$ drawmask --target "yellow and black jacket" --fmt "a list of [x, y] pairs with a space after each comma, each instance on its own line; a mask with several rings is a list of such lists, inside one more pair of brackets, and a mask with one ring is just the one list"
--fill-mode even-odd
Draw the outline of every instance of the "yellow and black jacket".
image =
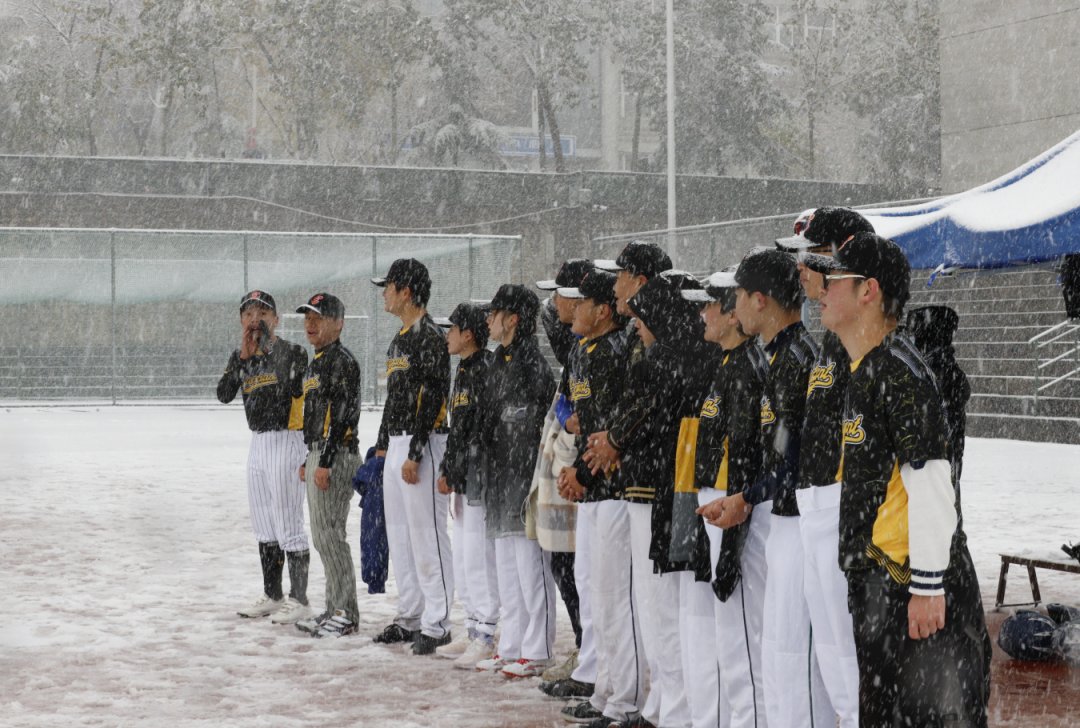
[[337, 340], [321, 349], [317, 350], [306, 371], [303, 383], [304, 401], [304, 438], [310, 450], [317, 446], [323, 447], [318, 466], [328, 468], [332, 467], [337, 452], [343, 449], [353, 453], [358, 452], [357, 427], [360, 411], [360, 367], [350, 351]]
[[594, 339], [582, 339], [577, 342], [569, 357], [567, 392], [580, 425], [580, 433], [576, 439], [578, 455], [574, 463], [578, 480], [586, 488], [584, 502], [596, 502], [617, 497], [613, 482], [606, 474], [593, 475], [584, 460], [588, 435], [607, 430], [623, 390], [626, 360], [622, 347], [623, 337], [621, 330], [617, 329]]
[[840, 431], [845, 394], [850, 376], [850, 359], [837, 336], [831, 332], [826, 332], [822, 340], [820, 353], [810, 374], [806, 392], [806, 400], [802, 439], [811, 445], [800, 450], [799, 487], [826, 486], [837, 482], [842, 448], [842, 438]]
[[627, 450], [647, 430], [646, 426], [654, 415], [654, 399], [657, 394], [655, 383], [656, 371], [654, 365], [646, 359], [646, 350], [633, 322], [624, 329], [623, 344], [626, 360], [626, 377], [622, 392], [610, 422], [608, 430], [610, 443], [623, 455], [622, 464], [616, 475], [616, 483], [626, 501], [651, 504], [655, 496], [655, 483], [637, 473], [635, 458], [625, 456]]
[[387, 396], [376, 446], [376, 450], [386, 450], [391, 435], [410, 434], [409, 459], [419, 463], [432, 432], [445, 433], [447, 424], [447, 398], [450, 386], [450, 363], [445, 334], [426, 313], [408, 329], [401, 329], [392, 340], [387, 353], [386, 369], [387, 381]]
[[965, 542], [957, 521], [957, 496], [948, 459], [948, 434], [938, 390], [932, 374], [913, 343], [904, 335], [895, 332], [851, 367], [853, 371], [846, 395], [842, 429], [844, 443], [840, 511], [840, 566], [846, 571], [884, 567], [896, 583], [909, 584], [913, 593], [943, 594], [943, 576], [950, 563], [950, 553]]
[[303, 382], [307, 361], [307, 352], [300, 346], [278, 338], [265, 351], [261, 350], [254, 356], [245, 361], [240, 359], [239, 350], [234, 350], [217, 387], [217, 398], [223, 403], [232, 402], [238, 390], [242, 392], [245, 413], [249, 427], [254, 432], [302, 429], [303, 401]]
[[759, 412], [760, 444], [762, 451], [761, 473], [745, 492], [746, 501], [755, 506], [770, 499], [773, 503], [772, 514], [780, 516], [797, 516], [798, 512], [795, 494], [798, 478], [801, 438], [805, 409], [807, 384], [810, 372], [818, 355], [818, 347], [801, 322], [795, 322], [781, 331], [764, 347], [769, 363], [769, 370], [763, 386]]
[[479, 402], [483, 394], [488, 367], [492, 357], [491, 352], [480, 350], [459, 362], [451, 391], [450, 406], [450, 427], [445, 455], [440, 467], [442, 474], [453, 491], [462, 494], [467, 493], [467, 486], [470, 452], [474, 451], [478, 441], [479, 419]]

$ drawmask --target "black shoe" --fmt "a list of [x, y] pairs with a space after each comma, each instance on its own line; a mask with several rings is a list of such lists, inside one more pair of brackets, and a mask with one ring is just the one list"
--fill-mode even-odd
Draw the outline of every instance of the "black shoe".
[[1071, 544], [1062, 545], [1062, 550], [1071, 557], [1080, 562], [1080, 544]]
[[[561, 712], [562, 717], [568, 722], [575, 723], [590, 724], [598, 720], [603, 719], [602, 713], [593, 707], [589, 701], [585, 701], [573, 706], [567, 706]], [[608, 723], [612, 722], [608, 719]]]
[[419, 633], [418, 631], [410, 631], [396, 624], [391, 624], [385, 628], [382, 632], [373, 638], [373, 642], [381, 644], [408, 643], [413, 642]]
[[572, 678], [568, 678], [563, 680], [544, 682], [539, 686], [540, 690], [551, 697], [562, 699], [577, 698], [591, 698], [594, 692], [595, 684], [578, 681]]
[[434, 654], [437, 647], [448, 645], [451, 641], [451, 633], [448, 631], [444, 636], [439, 638], [431, 637], [422, 633], [418, 633], [413, 641], [412, 652], [415, 655], [429, 655]]

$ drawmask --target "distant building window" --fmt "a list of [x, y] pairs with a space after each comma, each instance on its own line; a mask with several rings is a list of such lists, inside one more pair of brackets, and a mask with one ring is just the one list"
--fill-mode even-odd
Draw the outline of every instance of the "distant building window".
[[836, 39], [836, 19], [833, 14], [825, 12], [800, 12], [792, 5], [774, 5], [769, 24], [771, 28], [769, 40], [782, 48], [791, 49], [798, 40], [820, 42], [826, 39]]

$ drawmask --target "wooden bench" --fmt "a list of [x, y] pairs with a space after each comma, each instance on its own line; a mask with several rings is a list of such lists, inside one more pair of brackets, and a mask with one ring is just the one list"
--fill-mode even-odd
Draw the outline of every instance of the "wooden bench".
[[[1080, 574], [1080, 562], [1063, 557], [1059, 559], [1055, 557], [1034, 557], [1029, 555], [1009, 554], [1001, 554], [1001, 567], [996, 598], [995, 609], [1005, 607], [1037, 605], [1042, 601], [1036, 574], [1036, 568]], [[1026, 567], [1029, 579], [1033, 601], [1008, 604], [1004, 603], [1007, 576], [1010, 563]]]

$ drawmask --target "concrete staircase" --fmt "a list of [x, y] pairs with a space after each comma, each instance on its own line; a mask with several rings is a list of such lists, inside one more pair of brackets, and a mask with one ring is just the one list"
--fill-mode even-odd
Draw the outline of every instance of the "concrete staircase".
[[[1067, 319], [1056, 272], [1048, 266], [1032, 266], [1011, 270], [963, 272], [947, 277], [939, 277], [927, 288], [927, 272], [918, 270], [913, 277], [911, 307], [930, 304], [946, 304], [958, 311], [960, 323], [954, 341], [957, 361], [968, 376], [972, 391], [967, 410], [967, 434], [971, 436], [1069, 443], [1080, 443], [1080, 373], [1069, 373], [1080, 367], [1080, 351], [1071, 351], [1080, 345], [1080, 330], [1038, 348], [1028, 340]], [[1037, 388], [1065, 375], [1070, 376], [1036, 394]], [[1041, 338], [1046, 341], [1072, 328], [1067, 326]], [[1062, 359], [1038, 368], [1039, 364], [1064, 354]]]

